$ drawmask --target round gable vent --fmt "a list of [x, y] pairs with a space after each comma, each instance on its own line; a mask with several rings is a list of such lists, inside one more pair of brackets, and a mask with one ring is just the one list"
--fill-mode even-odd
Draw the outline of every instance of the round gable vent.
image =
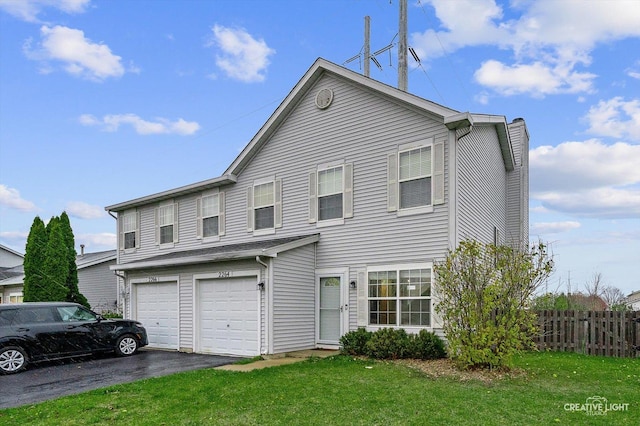
[[319, 90], [316, 96], [315, 101], [317, 107], [321, 109], [326, 109], [331, 103], [333, 99], [333, 90], [326, 88]]

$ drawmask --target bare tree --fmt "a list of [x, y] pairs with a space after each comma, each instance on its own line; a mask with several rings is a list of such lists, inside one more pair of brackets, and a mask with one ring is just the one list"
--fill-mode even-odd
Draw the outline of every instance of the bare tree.
[[608, 310], [626, 310], [626, 305], [625, 301], [626, 299], [625, 294], [618, 288], [613, 286], [605, 286], [602, 291], [602, 296], [601, 296], [608, 306]]
[[605, 285], [603, 281], [602, 275], [599, 271], [593, 274], [593, 275], [590, 281], [585, 284], [585, 288], [586, 292], [588, 308], [590, 310], [604, 310], [600, 307], [598, 302], [602, 300], [602, 295]]

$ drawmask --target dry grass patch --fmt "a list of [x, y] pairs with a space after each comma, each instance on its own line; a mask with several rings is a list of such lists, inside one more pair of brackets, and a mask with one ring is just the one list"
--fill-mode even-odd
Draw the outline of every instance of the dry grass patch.
[[465, 381], [476, 380], [486, 384], [505, 379], [522, 378], [526, 378], [528, 373], [524, 370], [519, 368], [505, 369], [495, 369], [491, 370], [487, 369], [463, 370], [458, 369], [450, 358], [444, 358], [446, 359], [424, 360], [409, 359], [396, 361], [397, 363], [420, 371], [432, 378], [448, 378], [460, 381]]

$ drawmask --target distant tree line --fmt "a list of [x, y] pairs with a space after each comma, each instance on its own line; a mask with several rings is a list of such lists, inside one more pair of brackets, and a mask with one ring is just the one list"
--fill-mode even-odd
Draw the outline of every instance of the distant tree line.
[[46, 226], [40, 217], [36, 216], [31, 227], [27, 241], [24, 259], [24, 283], [23, 294], [25, 302], [54, 301], [67, 301], [81, 304], [90, 308], [88, 301], [80, 292], [78, 288], [78, 277], [76, 259], [75, 241], [68, 215], [64, 212], [59, 216], [52, 217]]
[[629, 310], [624, 293], [619, 288], [609, 285], [603, 284], [603, 278], [601, 273], [595, 273], [591, 279], [585, 285], [584, 291], [577, 291], [575, 292], [567, 291], [567, 293], [558, 291], [547, 292], [534, 298], [532, 304], [532, 308], [536, 310], [567, 310], [590, 311], [622, 311]]

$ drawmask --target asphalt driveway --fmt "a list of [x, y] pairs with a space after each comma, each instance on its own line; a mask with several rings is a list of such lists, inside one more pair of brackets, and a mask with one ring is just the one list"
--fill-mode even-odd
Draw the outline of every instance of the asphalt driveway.
[[77, 394], [91, 390], [142, 379], [162, 376], [184, 371], [216, 367], [236, 362], [242, 358], [211, 355], [191, 354], [170, 351], [142, 350], [130, 357], [102, 356], [77, 360], [36, 365], [21, 373], [10, 375], [0, 376], [0, 409], [36, 403], [63, 396]]

